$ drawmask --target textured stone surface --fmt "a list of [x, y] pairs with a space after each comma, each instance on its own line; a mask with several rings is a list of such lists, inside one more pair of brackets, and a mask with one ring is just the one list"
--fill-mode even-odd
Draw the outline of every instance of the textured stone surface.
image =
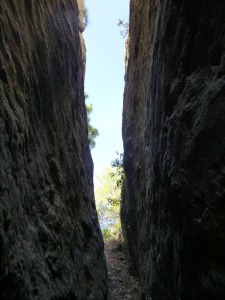
[[225, 161], [224, 153], [225, 145], [225, 22], [225, 1], [185, 1], [131, 0], [129, 43], [129, 56], [126, 77], [123, 118], [124, 162], [127, 181], [124, 191], [122, 212], [123, 228], [126, 237], [130, 255], [140, 275], [146, 299], [159, 300], [165, 299], [210, 300], [222, 300], [225, 296]]
[[93, 166], [89, 148], [83, 86], [84, 68], [84, 47], [80, 39], [77, 2], [73, 0], [50, 0], [34, 1], [0, 0], [0, 174], [0, 300], [21, 299], [105, 299], [106, 291], [106, 273], [102, 239], [95, 209], [92, 178]]

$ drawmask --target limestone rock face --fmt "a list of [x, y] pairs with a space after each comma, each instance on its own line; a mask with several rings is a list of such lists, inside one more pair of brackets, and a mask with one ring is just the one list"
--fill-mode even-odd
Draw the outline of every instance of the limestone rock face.
[[129, 50], [124, 101], [123, 119], [124, 161], [126, 177], [126, 184], [123, 194], [122, 219], [125, 236], [130, 255], [140, 276], [145, 293], [145, 299], [158, 300], [200, 300], [222, 300], [225, 296], [225, 137], [225, 123], [225, 2], [220, 0], [208, 1], [178, 0], [159, 1], [131, 0], [130, 15]]
[[93, 165], [90, 153], [87, 129], [87, 119], [85, 106], [83, 85], [84, 81], [84, 55], [80, 39], [77, 2], [73, 0], [51, 0], [34, 1], [0, 0], [0, 180], [0, 300], [23, 299], [105, 299], [107, 291], [106, 286], [106, 273], [102, 238], [99, 227], [95, 206], [92, 181]]

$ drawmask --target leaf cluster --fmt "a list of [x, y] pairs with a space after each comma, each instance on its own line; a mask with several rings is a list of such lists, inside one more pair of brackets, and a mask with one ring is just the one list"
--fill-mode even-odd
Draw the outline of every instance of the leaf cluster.
[[[88, 125], [88, 136], [90, 143], [90, 148], [92, 149], [94, 148], [96, 144], [95, 140], [96, 138], [99, 134], [98, 130], [94, 127], [91, 124], [90, 115], [93, 110], [93, 105], [91, 104], [86, 104], [87, 117]], [[87, 99], [89, 97], [87, 93], [85, 93], [85, 99]]]
[[120, 206], [121, 198], [121, 191], [123, 184], [125, 176], [123, 165], [123, 154], [118, 152], [116, 152], [118, 157], [110, 163], [113, 169], [113, 172], [110, 173], [110, 175], [113, 179], [114, 177], [114, 190], [118, 190], [119, 192], [119, 197], [108, 197], [108, 202], [112, 205], [116, 205]]
[[98, 182], [95, 186], [95, 190], [96, 202], [97, 210], [104, 238], [107, 239], [118, 238], [122, 236], [121, 226], [120, 221], [120, 214], [121, 194], [121, 190], [124, 178], [123, 163], [123, 154], [117, 153], [117, 158], [111, 162], [111, 167], [108, 167], [100, 177], [98, 177]]

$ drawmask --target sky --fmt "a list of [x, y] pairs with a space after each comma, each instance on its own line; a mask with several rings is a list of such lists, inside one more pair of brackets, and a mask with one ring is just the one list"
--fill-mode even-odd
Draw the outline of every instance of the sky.
[[129, 21], [129, 0], [85, 0], [88, 11], [89, 21], [88, 25], [83, 34], [87, 50], [86, 54], [87, 58], [85, 84], [85, 91], [89, 96], [87, 103], [93, 104], [93, 111], [90, 116], [92, 126], [98, 129], [99, 135], [96, 139], [96, 145], [92, 152], [92, 156], [94, 163], [94, 174], [96, 178], [116, 157], [116, 151], [123, 153], [122, 132], [122, 112], [124, 85], [125, 59], [125, 40], [120, 33], [122, 29], [117, 25], [119, 20]]

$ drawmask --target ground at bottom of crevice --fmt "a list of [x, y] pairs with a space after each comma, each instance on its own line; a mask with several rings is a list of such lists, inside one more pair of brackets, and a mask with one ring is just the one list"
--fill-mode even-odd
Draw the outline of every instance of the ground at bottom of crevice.
[[143, 299], [141, 296], [140, 288], [138, 282], [135, 277], [130, 274], [130, 270], [128, 261], [125, 253], [119, 250], [117, 242], [112, 241], [105, 241], [105, 252], [107, 264], [108, 272], [108, 287], [109, 291], [108, 296], [108, 300], [127, 300], [125, 299], [139, 300]]

